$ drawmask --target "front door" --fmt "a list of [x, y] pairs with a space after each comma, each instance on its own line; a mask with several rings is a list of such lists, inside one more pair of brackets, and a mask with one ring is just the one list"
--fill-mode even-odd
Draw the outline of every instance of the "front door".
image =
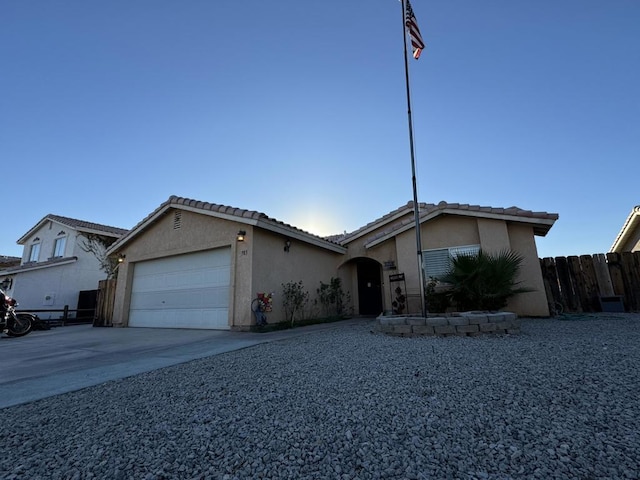
[[357, 264], [358, 287], [359, 305], [359, 311], [360, 315], [378, 315], [383, 313], [382, 300], [381, 269], [380, 264], [374, 260], [366, 259], [360, 259]]

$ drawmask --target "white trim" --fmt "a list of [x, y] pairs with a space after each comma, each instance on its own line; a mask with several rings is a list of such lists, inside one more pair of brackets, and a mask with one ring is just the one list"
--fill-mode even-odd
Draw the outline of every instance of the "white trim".
[[[475, 255], [480, 251], [482, 245], [476, 244], [471, 245], [467, 245], [423, 250], [423, 269], [428, 278], [433, 277], [435, 275], [430, 275], [427, 268], [427, 257], [426, 253], [438, 253], [442, 254], [446, 251], [447, 257], [446, 263], [448, 263], [447, 270], [450, 267], [452, 259], [460, 255], [472, 254]], [[441, 257], [440, 259], [433, 260], [439, 262], [438, 265], [442, 270], [442, 263], [446, 262]], [[437, 271], [435, 277], [440, 274]]]
[[65, 260], [53, 262], [33, 262], [33, 265], [29, 262], [15, 269], [9, 270], [5, 270], [4, 273], [11, 274], [15, 275], [16, 274], [24, 272], [53, 267], [70, 264], [77, 261], [77, 257], [72, 257]]
[[634, 207], [629, 215], [626, 220], [622, 228], [618, 234], [609, 251], [611, 253], [621, 251], [622, 246], [628, 241], [628, 238], [636, 228], [636, 223], [640, 222], [640, 205]]
[[399, 211], [393, 215], [387, 218], [381, 219], [379, 221], [375, 221], [369, 226], [365, 226], [363, 230], [351, 236], [344, 240], [344, 243], [347, 244], [378, 229], [382, 226], [405, 217], [408, 214], [413, 212], [413, 208], [406, 207]]
[[[429, 213], [420, 218], [420, 224], [428, 221], [440, 215], [452, 215], [481, 218], [500, 220], [507, 222], [549, 226], [549, 230], [556, 220], [552, 219], [541, 219], [537, 217], [530, 217], [517, 215], [501, 214], [489, 212], [480, 212], [468, 210], [462, 210], [446, 208]], [[411, 229], [415, 228], [415, 223], [407, 223], [407, 224], [391, 231], [365, 244], [365, 248], [368, 249], [380, 244], [398, 235]]]

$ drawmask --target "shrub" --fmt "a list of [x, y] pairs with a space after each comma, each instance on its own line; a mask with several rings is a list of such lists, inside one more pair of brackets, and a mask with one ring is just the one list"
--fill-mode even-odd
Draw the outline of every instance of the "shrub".
[[343, 291], [340, 278], [334, 278], [332, 277], [329, 284], [326, 284], [321, 281], [320, 286], [317, 290], [318, 298], [326, 316], [331, 316], [333, 315], [340, 316], [344, 314], [346, 305], [349, 300], [349, 295]]
[[460, 255], [452, 259], [452, 266], [450, 270], [441, 280], [451, 285], [448, 295], [455, 304], [458, 310], [464, 311], [471, 310], [487, 310], [494, 311], [505, 307], [509, 298], [521, 293], [532, 291], [519, 286], [519, 282], [516, 281], [523, 259], [518, 253], [508, 250], [504, 250], [494, 255], [486, 254], [481, 250], [476, 254], [470, 254]]
[[285, 321], [291, 323], [292, 327], [296, 318], [296, 314], [302, 310], [308, 301], [309, 293], [304, 290], [302, 281], [297, 282], [290, 282], [282, 284], [283, 292], [283, 305], [285, 312]]
[[449, 291], [445, 289], [444, 290], [438, 289], [440, 282], [435, 278], [431, 276], [428, 283], [427, 283], [425, 295], [426, 295], [426, 303], [428, 312], [437, 313], [444, 313], [449, 307], [451, 302], [449, 296]]

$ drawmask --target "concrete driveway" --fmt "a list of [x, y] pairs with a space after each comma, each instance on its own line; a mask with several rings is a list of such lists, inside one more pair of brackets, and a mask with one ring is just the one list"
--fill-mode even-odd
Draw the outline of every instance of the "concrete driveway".
[[255, 333], [203, 330], [135, 328], [100, 328], [84, 325], [57, 327], [47, 331], [35, 331], [24, 337], [12, 338], [0, 336], [0, 409], [79, 389], [204, 357], [211, 356], [264, 343], [293, 337], [325, 329], [352, 323], [361, 323], [367, 320], [359, 319], [266, 333]]

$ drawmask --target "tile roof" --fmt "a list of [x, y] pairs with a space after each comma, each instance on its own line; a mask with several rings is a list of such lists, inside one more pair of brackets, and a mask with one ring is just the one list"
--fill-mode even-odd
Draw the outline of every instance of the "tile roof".
[[0, 255], [0, 268], [4, 268], [11, 267], [17, 265], [19, 265], [21, 261], [21, 257], [8, 256]]
[[110, 247], [109, 251], [114, 251], [122, 245], [127, 242], [129, 238], [135, 235], [137, 231], [159, 214], [169, 208], [179, 208], [181, 207], [211, 212], [216, 216], [229, 217], [235, 217], [236, 220], [243, 223], [254, 224], [260, 226], [270, 226], [284, 233], [299, 234], [306, 238], [311, 239], [319, 243], [330, 244], [336, 246], [332, 248], [344, 249], [339, 243], [328, 238], [319, 236], [272, 218], [261, 212], [208, 202], [172, 195], [164, 202], [129, 231], [129, 234], [122, 238]]
[[[549, 224], [549, 228], [536, 229], [536, 234], [546, 234], [552, 223], [560, 217], [557, 213], [537, 212], [522, 209], [518, 207], [498, 208], [485, 206], [455, 203], [449, 203], [442, 201], [437, 204], [429, 203], [419, 203], [421, 221], [446, 213], [464, 215], [495, 217], [506, 217], [516, 221], [520, 218], [523, 222], [528, 223], [534, 220], [539, 220]], [[347, 243], [355, 238], [362, 236], [385, 225], [390, 224], [384, 231], [377, 233], [371, 240], [387, 235], [405, 226], [415, 224], [413, 216], [407, 217], [408, 213], [413, 212], [414, 202], [410, 200], [407, 204], [396, 209], [352, 232], [344, 235], [338, 241], [343, 244]]]
[[91, 230], [118, 235], [123, 235], [128, 232], [128, 229], [124, 229], [116, 227], [85, 221], [67, 217], [50, 214], [45, 217], [45, 219], [50, 219], [69, 226], [76, 229], [83, 230]]
[[47, 221], [54, 221], [80, 231], [88, 232], [116, 237], [120, 237], [129, 231], [124, 229], [76, 219], [52, 214], [49, 214], [44, 217], [33, 227], [20, 238], [17, 242], [19, 244], [23, 244], [27, 241], [28, 237], [43, 225]]
[[291, 230], [323, 240], [331, 242], [328, 238], [319, 236], [298, 228], [268, 216], [261, 212], [233, 207], [195, 200], [174, 195], [161, 205], [181, 205], [193, 207], [203, 210], [207, 210], [246, 219], [260, 220], [275, 224]]

